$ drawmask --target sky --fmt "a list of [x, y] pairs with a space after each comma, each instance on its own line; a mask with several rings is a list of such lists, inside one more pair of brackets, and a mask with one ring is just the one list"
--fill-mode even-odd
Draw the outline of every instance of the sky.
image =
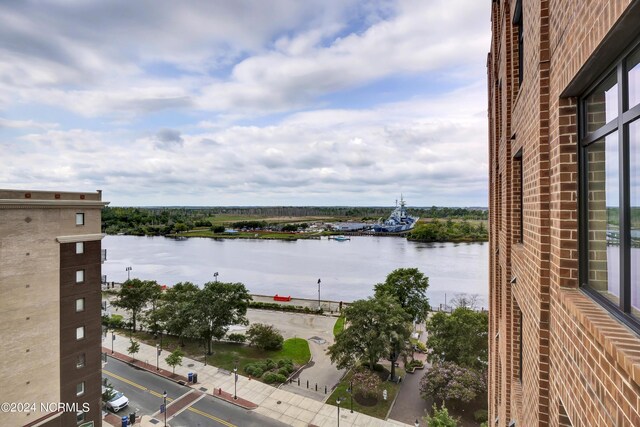
[[487, 206], [488, 195], [486, 60], [490, 44], [490, 1], [471, 0], [236, 0], [232, 1], [8, 0], [0, 2], [0, 188], [72, 191], [103, 191], [103, 198], [115, 206], [213, 206], [276, 205], [392, 206], [402, 193], [409, 206]]

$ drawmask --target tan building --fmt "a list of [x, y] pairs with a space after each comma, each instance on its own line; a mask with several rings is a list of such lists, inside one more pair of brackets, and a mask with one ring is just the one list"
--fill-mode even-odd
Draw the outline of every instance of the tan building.
[[10, 403], [10, 408], [5, 403], [0, 413], [0, 426], [101, 426], [101, 421], [101, 288], [101, 208], [107, 204], [101, 200], [101, 193], [77, 193], [0, 189], [0, 401]]
[[490, 323], [489, 398], [490, 426], [640, 426], [640, 0], [492, 0], [492, 40], [488, 61], [490, 184]]

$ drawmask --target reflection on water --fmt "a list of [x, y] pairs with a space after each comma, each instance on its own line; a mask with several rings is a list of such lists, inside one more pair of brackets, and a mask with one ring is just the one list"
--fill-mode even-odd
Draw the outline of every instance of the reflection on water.
[[457, 244], [447, 243], [434, 244], [410, 242], [402, 238], [362, 236], [355, 236], [345, 243], [329, 240], [305, 240], [291, 241], [193, 238], [178, 240], [160, 237], [106, 236], [102, 246], [108, 250], [108, 260], [102, 267], [108, 281], [120, 282], [126, 279], [126, 266], [133, 266], [132, 277], [157, 280], [161, 284], [172, 285], [183, 280], [199, 284], [213, 280], [213, 272], [219, 272], [219, 280], [244, 283], [252, 293], [290, 295], [307, 298], [317, 298], [317, 279], [322, 278], [321, 298], [349, 301], [372, 296], [375, 283], [383, 281], [388, 273], [397, 268], [406, 267], [417, 267], [430, 278], [429, 296], [432, 306], [444, 303], [446, 293], [449, 302], [456, 293], [480, 294], [480, 305], [486, 306], [486, 298], [488, 291], [488, 243]]

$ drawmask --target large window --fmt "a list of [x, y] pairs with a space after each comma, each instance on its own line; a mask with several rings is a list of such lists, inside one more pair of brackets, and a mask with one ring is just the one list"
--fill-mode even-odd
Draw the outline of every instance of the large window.
[[581, 112], [581, 281], [585, 289], [623, 320], [640, 331], [640, 64], [640, 45], [627, 52], [615, 65], [583, 98], [580, 105]]

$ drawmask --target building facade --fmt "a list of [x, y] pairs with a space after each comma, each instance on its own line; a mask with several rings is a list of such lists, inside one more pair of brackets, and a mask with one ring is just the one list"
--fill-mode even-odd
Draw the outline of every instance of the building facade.
[[492, 0], [492, 40], [488, 61], [490, 188], [490, 239], [489, 426], [640, 426], [640, 0]]
[[107, 204], [101, 200], [101, 192], [85, 193], [4, 190], [0, 189], [0, 344], [0, 386], [2, 401], [13, 405], [0, 411], [0, 426], [101, 426], [101, 421], [101, 247], [101, 209]]

